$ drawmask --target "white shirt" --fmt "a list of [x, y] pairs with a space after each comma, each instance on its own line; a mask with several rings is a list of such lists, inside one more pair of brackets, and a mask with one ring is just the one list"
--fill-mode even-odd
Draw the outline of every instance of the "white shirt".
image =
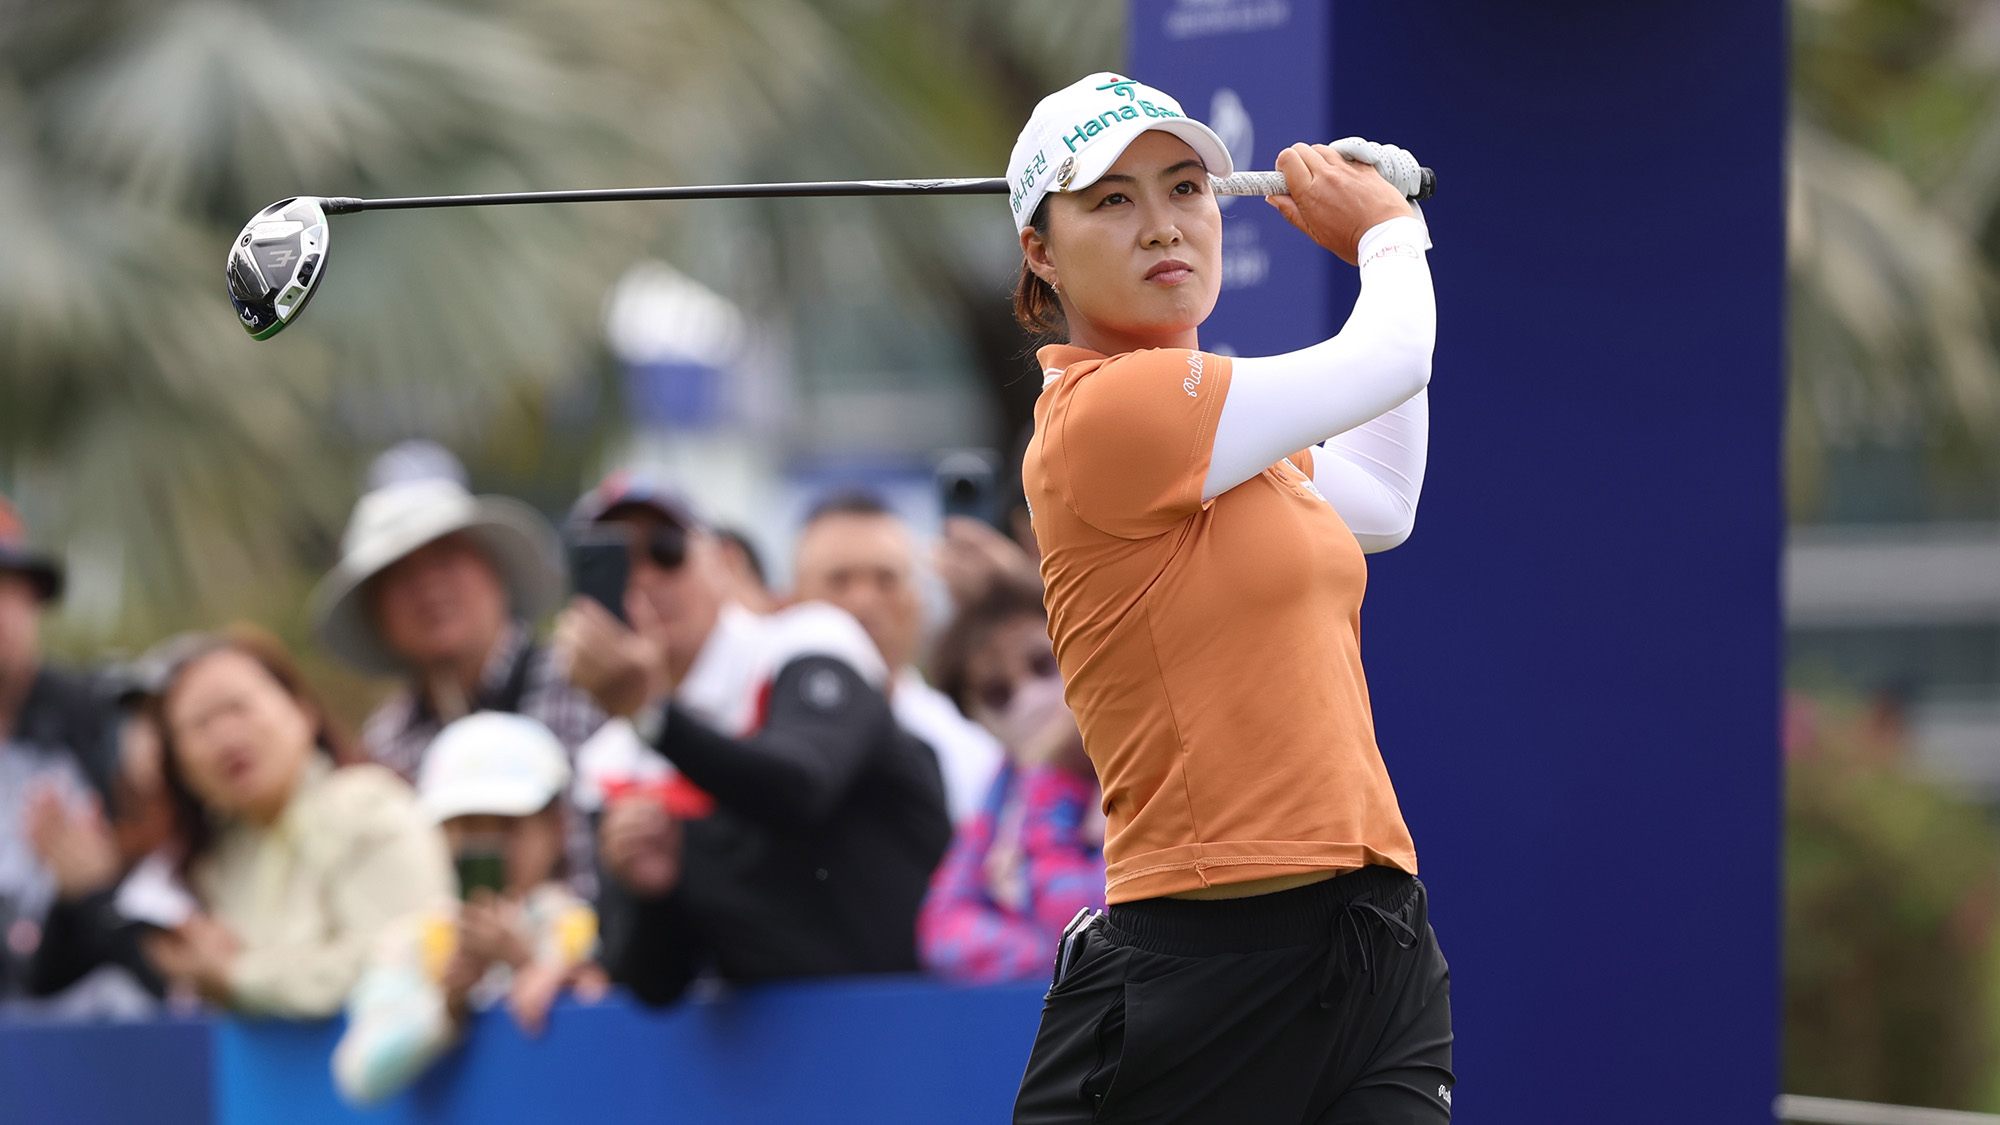
[[[730, 738], [744, 738], [756, 731], [765, 687], [785, 665], [804, 656], [825, 656], [845, 662], [873, 688], [888, 689], [888, 668], [862, 626], [847, 612], [824, 602], [806, 602], [769, 615], [758, 615], [734, 603], [725, 604], [692, 665], [673, 695], [673, 703]], [[629, 721], [614, 719], [604, 724], [578, 751], [572, 801], [586, 812], [601, 808], [607, 788], [616, 782], [650, 782], [667, 778], [675, 769], [650, 743], [658, 733], [657, 726], [643, 734]], [[664, 708], [649, 708], [647, 714], [656, 725]]]
[[805, 602], [763, 617], [733, 603], [726, 604], [673, 697], [676, 703], [724, 734], [738, 738], [748, 735], [758, 720], [757, 708], [764, 685], [789, 662], [807, 656], [826, 656], [849, 664], [868, 684], [886, 692], [889, 678], [887, 666], [862, 626], [847, 612], [824, 602]]
[[954, 824], [962, 824], [981, 808], [1005, 753], [998, 740], [985, 729], [962, 714], [951, 699], [927, 683], [917, 669], [906, 665], [896, 675], [890, 701], [896, 719], [903, 728], [929, 745], [936, 754], [945, 789], [947, 807]]
[[1430, 245], [1427, 229], [1417, 218], [1404, 216], [1372, 227], [1359, 243], [1361, 293], [1345, 326], [1331, 340], [1284, 355], [1233, 359], [1231, 383], [1218, 421], [1202, 498], [1212, 499], [1301, 448], [1312, 447], [1314, 485], [1336, 510], [1366, 552], [1382, 551], [1402, 543], [1411, 532], [1425, 471], [1429, 420], [1428, 387], [1436, 329], [1436, 307], [1425, 251]]

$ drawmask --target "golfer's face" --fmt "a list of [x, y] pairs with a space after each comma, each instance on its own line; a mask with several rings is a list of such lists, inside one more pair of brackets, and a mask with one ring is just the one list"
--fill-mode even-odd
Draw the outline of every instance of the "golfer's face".
[[1103, 178], [1082, 191], [1050, 195], [1049, 259], [1055, 268], [1058, 290], [1073, 321], [1079, 315], [1104, 333], [1130, 338], [1173, 337], [1196, 328], [1214, 308], [1220, 288], [1221, 219], [1202, 161], [1186, 143], [1165, 132], [1147, 131], [1134, 140]]

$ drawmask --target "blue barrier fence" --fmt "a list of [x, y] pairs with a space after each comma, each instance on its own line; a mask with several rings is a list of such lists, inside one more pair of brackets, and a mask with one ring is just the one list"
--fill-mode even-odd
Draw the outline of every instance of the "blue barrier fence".
[[403, 1096], [363, 1114], [340, 1103], [332, 1088], [327, 1065], [340, 1025], [188, 1020], [122, 1025], [0, 1024], [0, 1121], [27, 1123], [149, 1122], [159, 1125], [217, 1125], [426, 1122], [435, 1125], [566, 1120], [667, 1120], [694, 1125], [800, 1122], [861, 1123], [1005, 1122], [1038, 1021], [1043, 985], [955, 988], [920, 979], [877, 979], [773, 985], [718, 999], [652, 1011], [619, 996], [593, 1006], [559, 1005], [544, 1038], [529, 1042], [500, 1013], [483, 1016], [462, 1046]]
[[0, 1021], [0, 1120], [12, 1125], [92, 1125], [143, 1121], [149, 1125], [205, 1125], [214, 1119], [211, 1077], [211, 1024], [204, 1020], [165, 1020], [130, 1024], [65, 1025], [26, 1021]]

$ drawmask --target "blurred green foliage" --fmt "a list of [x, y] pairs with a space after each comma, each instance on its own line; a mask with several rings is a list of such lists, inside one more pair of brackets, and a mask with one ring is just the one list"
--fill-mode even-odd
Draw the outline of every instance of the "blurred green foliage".
[[1790, 220], [1791, 344], [1788, 474], [1794, 519], [1839, 518], [1866, 507], [1838, 491], [1869, 485], [1840, 479], [1833, 466], [1890, 451], [1926, 478], [1919, 504], [1890, 518], [2000, 518], [2000, 362], [1995, 361], [1996, 257], [2000, 241], [2000, 5], [1990, 0], [1795, 0]]
[[2000, 1107], [1995, 1088], [1994, 911], [2000, 896], [2000, 852], [1984, 808], [1942, 787], [1912, 779], [1899, 761], [1904, 742], [1893, 720], [1837, 709], [1835, 717], [1795, 747], [1788, 769], [1784, 1088], [1788, 1092], [1897, 1104], [1978, 1110]]
[[1035, 98], [1088, 70], [1117, 64], [1123, 5], [1043, 0], [506, 0], [0, 0], [0, 486], [15, 495], [41, 539], [69, 555], [75, 594], [49, 632], [59, 648], [139, 647], [168, 631], [249, 615], [301, 640], [301, 595], [328, 564], [366, 457], [395, 439], [434, 436], [465, 456], [479, 486], [517, 491], [553, 509], [567, 501], [621, 422], [597, 322], [603, 292], [632, 261], [658, 255], [770, 319], [781, 335], [800, 308], [888, 306], [905, 319], [969, 341], [998, 415], [1021, 413], [1020, 342], [1007, 316], [1012, 231], [990, 203], [847, 201], [485, 209], [337, 219], [331, 276], [307, 320], [266, 344], [247, 340], [224, 299], [220, 270], [227, 241], [259, 206], [290, 194], [398, 194], [671, 182], [995, 174]]
[[1994, 75], [1984, 45], [1965, 41], [1991, 32], [1980, 25], [1984, 5], [1956, 0], [1875, 0], [1856, 2], [1802, 0], [1796, 4], [1794, 89], [1802, 107], [1822, 126], [1882, 156], [1920, 183], [1933, 183], [1950, 173], [1963, 154], [1963, 142], [1979, 125], [1994, 91]]
[[[2000, 363], [1995, 359], [2000, 257], [2000, 3], [1995, 0], [1793, 0], [1788, 469], [1793, 519], [2000, 519]], [[1788, 746], [1784, 1066], [1786, 1091], [1905, 1104], [2000, 1111], [2000, 1013], [1993, 919], [2000, 886], [2000, 856], [1990, 810], [1944, 784], [1922, 780], [1904, 759], [1907, 742], [1897, 710], [1824, 701], [1825, 719]]]

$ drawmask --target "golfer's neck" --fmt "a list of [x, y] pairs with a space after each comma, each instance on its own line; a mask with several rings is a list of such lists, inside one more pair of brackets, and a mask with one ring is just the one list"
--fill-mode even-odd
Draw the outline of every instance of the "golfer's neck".
[[1121, 332], [1099, 326], [1069, 309], [1070, 341], [1072, 345], [1110, 356], [1138, 350], [1161, 348], [1179, 348], [1199, 350], [1198, 328], [1191, 328], [1181, 332], [1156, 335], [1143, 335]]

